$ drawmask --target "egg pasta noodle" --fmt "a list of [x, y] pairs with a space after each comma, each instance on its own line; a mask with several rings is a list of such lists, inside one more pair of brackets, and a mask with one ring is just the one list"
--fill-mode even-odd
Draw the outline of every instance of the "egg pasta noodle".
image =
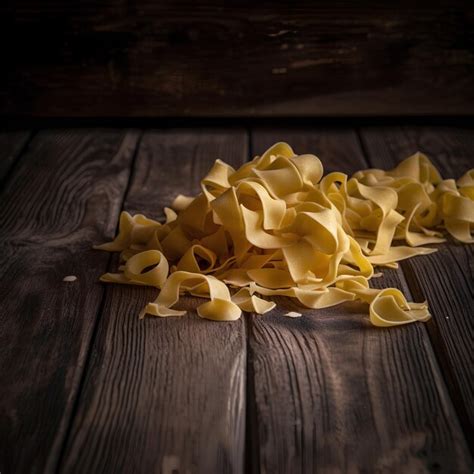
[[[104, 282], [150, 286], [159, 289], [158, 297], [143, 308], [141, 316], [183, 316], [186, 312], [173, 308], [183, 294], [190, 294], [207, 300], [196, 308], [199, 316], [212, 320], [229, 321], [239, 319], [242, 311], [263, 314], [276, 307], [271, 297], [278, 295], [296, 299], [302, 306], [316, 309], [330, 307], [346, 301], [360, 300], [369, 304], [370, 321], [377, 326], [390, 326], [429, 320], [428, 304], [408, 302], [400, 290], [392, 288], [374, 289], [369, 287], [369, 281], [374, 275], [374, 266], [396, 268], [398, 261], [418, 255], [426, 255], [437, 250], [424, 245], [445, 242], [443, 230], [461, 242], [471, 243], [474, 220], [474, 170], [470, 170], [457, 180], [442, 178], [425, 154], [415, 153], [391, 170], [369, 169], [357, 172], [350, 178], [342, 172], [333, 172], [323, 176], [323, 165], [316, 156], [309, 154], [297, 155], [287, 143], [279, 142], [237, 170], [218, 159], [201, 182], [201, 192], [195, 197], [177, 196], [170, 208], [165, 208], [166, 221], [162, 223], [139, 214], [132, 216], [126, 212], [121, 213], [118, 234], [113, 241], [95, 247], [103, 250], [120, 252], [121, 263], [118, 273], [107, 273], [100, 278]], [[288, 312], [289, 317], [300, 316], [298, 312]]]

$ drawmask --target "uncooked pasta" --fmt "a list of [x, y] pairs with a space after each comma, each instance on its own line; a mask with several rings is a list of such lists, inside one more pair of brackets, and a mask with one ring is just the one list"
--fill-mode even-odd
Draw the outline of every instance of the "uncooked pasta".
[[[369, 281], [374, 275], [374, 266], [396, 268], [399, 260], [431, 253], [437, 249], [425, 245], [443, 242], [446, 231], [461, 242], [471, 243], [474, 218], [474, 170], [470, 170], [458, 180], [443, 179], [424, 153], [415, 153], [391, 170], [369, 169], [357, 172], [351, 178], [339, 171], [324, 175], [321, 161], [313, 154], [297, 155], [287, 143], [279, 142], [237, 170], [218, 159], [201, 182], [201, 192], [195, 197], [178, 195], [170, 208], [165, 208], [166, 221], [162, 223], [139, 214], [132, 216], [126, 212], [121, 213], [118, 235], [113, 241], [96, 247], [104, 250], [121, 252], [121, 265], [118, 273], [107, 273], [100, 278], [105, 282], [152, 286], [160, 290], [156, 300], [147, 304], [140, 314], [164, 317], [185, 315], [185, 311], [173, 308], [184, 293], [206, 299], [197, 308], [198, 315], [211, 320], [230, 321], [240, 318], [242, 311], [263, 314], [276, 307], [271, 297], [278, 295], [293, 298], [303, 307], [318, 309], [333, 306], [346, 301], [360, 300], [369, 304], [370, 321], [377, 326], [392, 326], [430, 319], [427, 303], [409, 303], [400, 290], [394, 288], [374, 289], [369, 287]], [[287, 317], [299, 317], [303, 310], [286, 312]]]

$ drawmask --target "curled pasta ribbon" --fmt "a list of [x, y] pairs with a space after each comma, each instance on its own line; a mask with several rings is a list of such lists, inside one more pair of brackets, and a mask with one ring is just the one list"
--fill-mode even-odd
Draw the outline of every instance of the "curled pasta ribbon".
[[262, 299], [251, 293], [249, 288], [242, 288], [236, 293], [232, 297], [232, 301], [239, 306], [240, 309], [244, 311], [249, 312], [260, 314], [263, 314], [273, 309], [276, 305], [276, 303]]
[[105, 273], [100, 280], [106, 282], [132, 284], [151, 286], [159, 288], [164, 284], [168, 276], [169, 270], [168, 262], [162, 253], [156, 250], [149, 250], [137, 254], [129, 258], [126, 262], [123, 273]]
[[[227, 321], [238, 319], [242, 311], [263, 314], [273, 309], [276, 304], [265, 298], [280, 296], [292, 297], [303, 306], [318, 309], [357, 299], [369, 304], [370, 321], [377, 326], [391, 326], [427, 320], [430, 316], [426, 303], [409, 303], [398, 289], [388, 288], [380, 290], [369, 287], [369, 280], [375, 276], [374, 265], [396, 268], [399, 261], [418, 255], [426, 255], [436, 250], [426, 245], [445, 241], [444, 231], [463, 242], [473, 242], [474, 210], [474, 170], [470, 170], [457, 180], [444, 180], [424, 153], [415, 153], [392, 170], [368, 169], [357, 172], [351, 177], [337, 171], [324, 176], [321, 161], [312, 154], [296, 155], [288, 144], [279, 142], [237, 170], [218, 159], [201, 182], [201, 192], [195, 197], [177, 196], [171, 207], [164, 210], [165, 221], [161, 223], [140, 215], [121, 214], [118, 236], [113, 241], [95, 248], [120, 252], [122, 263], [118, 272], [102, 275], [101, 281], [151, 286], [160, 289], [157, 299], [147, 305], [141, 313], [163, 317], [184, 315], [186, 311], [173, 308], [183, 293], [210, 300], [197, 307], [198, 316], [212, 320]], [[294, 317], [299, 312], [288, 312], [287, 316]]]
[[197, 307], [197, 312], [199, 316], [208, 319], [230, 321], [238, 319], [241, 314], [240, 308], [231, 300], [230, 293], [227, 287], [224, 283], [213, 277], [184, 271], [175, 271], [166, 281], [162, 288], [158, 297], [153, 303], [149, 303], [145, 308], [141, 316], [142, 317], [146, 314], [150, 314], [163, 317], [170, 316], [182, 316], [187, 312], [170, 308], [179, 301], [180, 289], [182, 288], [198, 295], [209, 295], [210, 301], [204, 303]]
[[138, 214], [132, 217], [128, 212], [122, 212], [120, 217], [119, 228], [119, 233], [114, 241], [96, 246], [94, 248], [102, 250], [113, 251], [124, 251], [136, 245], [145, 245], [152, 237], [154, 230], [162, 226], [160, 223], [148, 218], [141, 214]]
[[338, 286], [350, 292], [352, 292], [361, 300], [369, 303], [369, 310], [370, 320], [373, 325], [381, 327], [385, 327], [405, 324], [417, 321], [426, 321], [431, 318], [426, 302], [422, 303], [412, 303], [407, 301], [399, 289], [392, 288], [388, 288], [380, 290], [369, 288], [367, 279], [360, 277], [341, 281]]

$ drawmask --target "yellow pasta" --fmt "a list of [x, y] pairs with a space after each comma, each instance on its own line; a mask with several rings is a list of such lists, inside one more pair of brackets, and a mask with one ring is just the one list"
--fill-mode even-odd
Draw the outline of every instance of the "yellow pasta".
[[[178, 195], [171, 207], [165, 209], [166, 222], [161, 223], [140, 214], [133, 216], [124, 211], [120, 217], [119, 232], [114, 241], [95, 247], [110, 251], [120, 251], [122, 264], [118, 273], [107, 273], [100, 278], [105, 282], [153, 286], [160, 290], [157, 299], [146, 306], [141, 313], [162, 317], [181, 316], [187, 312], [172, 308], [184, 293], [208, 299], [196, 309], [200, 317], [228, 322], [238, 319], [243, 311], [264, 314], [276, 306], [266, 298], [278, 295], [293, 298], [306, 308], [322, 308], [357, 299], [368, 303], [370, 320], [375, 326], [392, 326], [430, 319], [427, 303], [409, 303], [398, 289], [388, 288], [380, 290], [369, 288], [369, 279], [381, 274], [374, 274], [374, 265], [396, 267], [399, 260], [436, 251], [423, 245], [444, 242], [443, 230], [465, 243], [473, 243], [474, 209], [474, 170], [470, 170], [458, 180], [443, 180], [428, 158], [421, 153], [414, 154], [389, 171], [370, 169], [357, 172], [351, 177], [339, 172], [324, 175], [321, 161], [312, 154], [296, 155], [288, 144], [280, 142], [236, 170], [218, 159], [201, 182], [201, 193], [194, 197]], [[298, 317], [302, 313], [290, 311], [285, 316]]]

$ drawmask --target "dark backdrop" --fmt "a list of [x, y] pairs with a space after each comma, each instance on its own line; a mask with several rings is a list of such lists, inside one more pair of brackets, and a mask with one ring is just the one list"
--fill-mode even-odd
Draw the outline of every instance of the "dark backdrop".
[[474, 13], [473, 2], [446, 1], [416, 2], [297, 2], [292, 6], [271, 2], [215, 2], [211, 0], [187, 2], [142, 0], [69, 1], [57, 0], [21, 0], [2, 6], [0, 30], [3, 68], [0, 80], [0, 116], [7, 117], [173, 117], [351, 116], [470, 115], [474, 109]]

